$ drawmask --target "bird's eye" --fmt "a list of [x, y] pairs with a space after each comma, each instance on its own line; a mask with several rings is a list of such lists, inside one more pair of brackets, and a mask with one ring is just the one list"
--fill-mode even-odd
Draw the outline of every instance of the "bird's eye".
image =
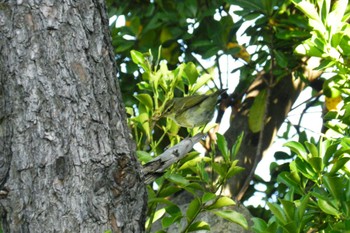
[[174, 102], [175, 101], [171, 100], [166, 103], [164, 108], [163, 113], [162, 115], [166, 115], [170, 114], [172, 110], [174, 105]]

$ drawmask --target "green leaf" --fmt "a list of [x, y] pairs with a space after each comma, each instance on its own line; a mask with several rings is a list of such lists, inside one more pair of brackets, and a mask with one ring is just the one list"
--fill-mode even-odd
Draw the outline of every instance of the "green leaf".
[[228, 179], [237, 174], [245, 170], [245, 168], [237, 166], [237, 164], [238, 160], [236, 160], [232, 162], [230, 167], [226, 175], [227, 180]]
[[167, 213], [172, 216], [182, 216], [182, 214], [181, 210], [177, 205], [173, 204], [174, 205], [170, 205], [165, 208]]
[[280, 201], [282, 205], [288, 221], [293, 221], [295, 217], [295, 214], [296, 208], [293, 202], [287, 200], [281, 199]]
[[190, 193], [194, 195], [194, 196], [198, 195], [198, 191], [204, 192], [205, 191], [203, 185], [202, 185], [198, 182], [192, 182], [194, 183], [190, 183], [188, 186], [184, 187], [185, 190]]
[[312, 143], [306, 141], [305, 144], [306, 147], [310, 153], [311, 153], [312, 157], [319, 157], [318, 150], [316, 146]]
[[215, 161], [212, 165], [213, 170], [217, 173], [222, 177], [225, 177], [226, 173], [226, 171], [223, 167], [222, 164], [216, 162]]
[[206, 208], [209, 210], [217, 209], [222, 207], [234, 205], [236, 204], [231, 198], [225, 196], [221, 197], [216, 201], [216, 202]]
[[254, 217], [253, 219], [252, 217], [252, 220], [254, 224], [252, 228], [255, 231], [253, 232], [258, 232], [258, 233], [262, 232], [266, 232], [267, 228], [267, 223], [262, 219]]
[[152, 224], [158, 220], [162, 217], [163, 217], [165, 213], [165, 209], [164, 208], [160, 208], [162, 209], [157, 210], [154, 215], [151, 223], [150, 223], [150, 219], [148, 218], [146, 222], [146, 226], [150, 224], [151, 224]]
[[323, 169], [322, 159], [318, 157], [312, 157], [314, 158], [310, 158], [308, 162], [309, 162], [309, 163], [316, 172], [321, 172]]
[[288, 222], [285, 214], [282, 208], [277, 204], [267, 203], [270, 209], [279, 222], [283, 225], [287, 224], [287, 222]]
[[144, 94], [139, 94], [135, 96], [135, 97], [139, 102], [143, 104], [150, 110], [154, 109], [153, 108], [153, 101], [150, 95], [148, 94], [142, 93]]
[[283, 160], [290, 159], [291, 157], [291, 155], [285, 152], [279, 151], [278, 151], [274, 154], [274, 158], [277, 160]]
[[115, 45], [115, 53], [120, 53], [126, 51], [127, 51], [132, 48], [135, 44], [135, 41], [123, 41], [123, 43], [119, 43]]
[[330, 172], [329, 171], [329, 175], [330, 173], [331, 175], [336, 173], [339, 170], [343, 168], [346, 163], [350, 160], [350, 157], [345, 157], [341, 158], [337, 160], [336, 161], [333, 166]]
[[191, 86], [196, 83], [199, 76], [198, 70], [194, 64], [195, 63], [190, 62], [185, 66], [184, 71], [184, 75], [187, 79], [189, 83]]
[[175, 216], [163, 216], [161, 222], [162, 220], [162, 226], [163, 228], [167, 228], [173, 224], [181, 220], [181, 217]]
[[203, 162], [201, 161], [208, 162], [212, 160], [208, 157], [196, 157], [184, 163], [179, 169], [181, 170], [188, 169], [192, 169], [192, 170], [196, 168], [198, 163], [199, 163]]
[[167, 232], [163, 230], [159, 230], [155, 232], [153, 233], [167, 233]]
[[135, 50], [131, 50], [131, 52], [130, 52], [132, 60], [135, 64], [140, 65], [144, 63], [144, 55], [140, 52]]
[[322, 199], [318, 199], [318, 205], [322, 211], [328, 214], [333, 215], [337, 217], [339, 217], [341, 213], [332, 205], [329, 202], [329, 201]]
[[244, 134], [244, 132], [242, 132], [237, 138], [233, 146], [232, 145], [231, 156], [231, 160], [234, 160], [236, 157], [240, 148], [243, 138]]
[[339, 201], [343, 201], [345, 197], [344, 194], [344, 189], [343, 178], [340, 177], [330, 176], [327, 174], [322, 177], [322, 179], [324, 184], [329, 191], [335, 199]]
[[205, 164], [202, 160], [200, 163], [197, 163], [197, 170], [200, 176], [200, 177], [204, 182], [209, 183], [210, 180], [208, 172], [206, 171]]
[[319, 16], [314, 4], [312, 4], [309, 2], [305, 0], [299, 1], [301, 0], [292, 0], [292, 1], [296, 6], [298, 8], [309, 18], [316, 20], [320, 20], [319, 17]]
[[136, 150], [136, 154], [139, 160], [145, 163], [146, 163], [152, 160], [155, 157], [151, 156], [148, 152], [138, 150], [137, 152]]
[[191, 90], [192, 93], [194, 93], [198, 90], [204, 85], [208, 83], [209, 81], [213, 79], [213, 76], [209, 74], [203, 74], [203, 75], [199, 77]]
[[277, 50], [274, 51], [274, 52], [276, 59], [278, 65], [282, 68], [286, 68], [288, 65], [288, 60], [285, 55], [281, 52]]
[[187, 222], [189, 222], [193, 221], [193, 220], [198, 214], [201, 208], [201, 203], [199, 199], [200, 198], [197, 198], [193, 199], [189, 205], [187, 210], [186, 212]]
[[142, 67], [143, 68], [145, 72], [151, 72], [151, 66], [152, 54], [146, 53], [142, 53], [138, 51], [134, 50], [133, 50], [129, 53], [131, 53], [131, 57], [133, 62], [138, 65]]
[[166, 199], [166, 197], [164, 198], [154, 197], [156, 198], [149, 198], [148, 200], [148, 204], [153, 203], [155, 203], [160, 204], [160, 203], [168, 205], [174, 205], [174, 203]]
[[304, 43], [299, 45], [295, 48], [295, 52], [298, 54], [312, 56], [318, 57], [322, 57], [324, 54], [323, 50], [318, 48], [310, 39], [305, 41], [304, 42]]
[[133, 117], [134, 115], [134, 109], [131, 107], [125, 107], [126, 111], [127, 114]]
[[203, 230], [210, 231], [210, 225], [207, 223], [203, 221], [197, 221], [199, 222], [195, 222], [190, 225], [187, 232], [199, 231]]
[[202, 197], [202, 203], [205, 203], [212, 200], [216, 198], [216, 194], [208, 192], [205, 192]]
[[308, 193], [304, 196], [302, 197], [299, 205], [298, 206], [297, 213], [298, 211], [298, 219], [296, 220], [300, 221], [303, 217], [305, 215], [305, 211], [309, 202], [309, 199], [311, 195], [310, 191], [309, 193]]
[[175, 193], [183, 189], [180, 188], [180, 187], [172, 185], [167, 185], [167, 186], [161, 189], [158, 194], [159, 197], [166, 197], [170, 196]]
[[316, 181], [317, 177], [317, 175], [315, 171], [311, 165], [307, 162], [300, 159], [301, 158], [296, 158], [295, 160], [295, 164], [298, 170], [307, 178], [311, 180]]
[[283, 229], [287, 230], [286, 231], [286, 232], [293, 233], [298, 232], [298, 225], [301, 223], [297, 223], [297, 222], [293, 220], [282, 226], [283, 228]]
[[229, 221], [237, 224], [241, 226], [245, 229], [247, 230], [248, 228], [248, 224], [246, 218], [241, 214], [235, 211], [231, 210], [219, 210], [215, 211], [211, 211], [215, 214]]
[[229, 161], [230, 157], [228, 148], [227, 143], [227, 142], [224, 136], [218, 133], [216, 134], [217, 136], [217, 143], [219, 151], [221, 152], [223, 157], [226, 160], [224, 161]]
[[144, 131], [148, 139], [152, 138], [151, 137], [150, 126], [149, 115], [144, 107], [142, 105], [140, 106], [139, 107], [139, 112], [140, 112], [139, 116], [135, 118], [141, 126], [143, 131]]
[[307, 160], [307, 153], [304, 147], [301, 143], [293, 141], [289, 142], [288, 142], [283, 145], [289, 148], [301, 158], [305, 160]]
[[323, 162], [325, 165], [326, 166], [330, 165], [329, 164], [329, 161], [330, 159], [337, 150], [338, 146], [338, 144], [332, 144], [334, 145], [330, 145], [326, 150], [325, 154], [323, 158]]
[[167, 174], [166, 173], [165, 178], [172, 182], [182, 186], [186, 186], [189, 185], [189, 181], [182, 176], [178, 174]]
[[259, 93], [255, 98], [252, 106], [249, 113], [248, 120], [249, 129], [254, 133], [260, 132], [262, 128], [264, 125], [264, 120], [265, 116], [268, 93], [266, 89], [262, 89]]
[[327, 24], [330, 28], [330, 36], [333, 36], [335, 33], [336, 32], [340, 30], [341, 25], [344, 21], [343, 22], [343, 17], [347, 8], [348, 4], [348, 0], [338, 0], [333, 4], [333, 8], [329, 15], [329, 17], [327, 17]]
[[293, 179], [290, 173], [286, 172], [283, 172], [279, 174], [277, 178], [277, 181], [283, 183], [289, 187], [289, 188], [293, 188], [298, 194], [302, 194], [302, 191], [298, 182]]

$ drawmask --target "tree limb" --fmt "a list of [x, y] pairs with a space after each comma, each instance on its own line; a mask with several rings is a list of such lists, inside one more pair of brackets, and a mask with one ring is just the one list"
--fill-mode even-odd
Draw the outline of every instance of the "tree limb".
[[198, 133], [198, 134], [190, 138], [186, 138], [179, 143], [167, 150], [162, 154], [149, 162], [143, 166], [142, 171], [145, 177], [145, 184], [149, 184], [157, 178], [164, 173], [165, 169], [167, 168], [181, 159], [192, 149], [195, 144], [199, 142], [201, 138], [202, 138], [206, 135], [202, 133]]

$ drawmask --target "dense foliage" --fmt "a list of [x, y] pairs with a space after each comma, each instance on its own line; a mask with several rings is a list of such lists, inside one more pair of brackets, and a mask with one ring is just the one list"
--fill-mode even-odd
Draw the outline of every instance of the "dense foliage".
[[[235, 97], [235, 103], [242, 101], [246, 90], [260, 72], [270, 73], [267, 86], [272, 87], [287, 75], [292, 74], [295, 78], [303, 80], [307, 86], [313, 87], [315, 96], [308, 104], [321, 106], [318, 96], [324, 95], [325, 101], [325, 131], [319, 138], [309, 138], [299, 130], [299, 142], [290, 141], [286, 145], [292, 152], [275, 154], [277, 161], [271, 165], [271, 181], [267, 182], [255, 177], [253, 184], [263, 183], [266, 187], [266, 201], [270, 199], [268, 212], [265, 208], [250, 209], [257, 216], [253, 230], [257, 232], [343, 232], [350, 227], [350, 186], [348, 165], [350, 141], [349, 136], [349, 72], [350, 37], [348, 1], [312, 0], [287, 1], [269, 0], [254, 0], [216, 1], [194, 0], [173, 1], [167, 0], [135, 1], [108, 1], [110, 15], [125, 16], [125, 25], [119, 27], [111, 26], [116, 55], [116, 61], [120, 69], [119, 77], [133, 135], [137, 144], [139, 159], [145, 163], [168, 147], [176, 144], [184, 137], [194, 134], [204, 128], [182, 129], [169, 119], [160, 117], [167, 101], [177, 96], [186, 96], [216, 88], [221, 89], [225, 87], [224, 74], [221, 70], [222, 58], [232, 57], [235, 64], [241, 61], [238, 68], [231, 68], [232, 72], [239, 70], [239, 82], [231, 96]], [[209, 229], [208, 225], [196, 218], [200, 211], [212, 211], [247, 228], [246, 222], [235, 212], [221, 212], [221, 207], [233, 205], [234, 201], [221, 195], [220, 191], [229, 177], [240, 171], [234, 156], [239, 146], [239, 140], [233, 149], [226, 146], [224, 137], [218, 136], [218, 150], [224, 159], [220, 161], [215, 160], [214, 144], [205, 157], [199, 157], [197, 152], [192, 152], [182, 161], [170, 168], [165, 175], [157, 180], [157, 186], [149, 186], [149, 218], [147, 230], [151, 231], [151, 223], [161, 218], [163, 230], [185, 218], [187, 223], [182, 231], [186, 232], [197, 229]], [[258, 95], [251, 111], [249, 129], [258, 133], [263, 126], [268, 89]], [[305, 64], [309, 57], [317, 57], [321, 61], [316, 70], [328, 75], [322, 76], [320, 88], [304, 74]], [[182, 212], [168, 197], [181, 190], [191, 193], [193, 198], [186, 212]], [[249, 39], [241, 45], [237, 40], [237, 33], [243, 31]], [[246, 195], [246, 200], [256, 192], [253, 185]], [[231, 18], [232, 13], [240, 17], [236, 23]], [[271, 196], [279, 197], [276, 203], [271, 203]], [[286, 139], [291, 136], [288, 131], [282, 134]], [[226, 85], [230, 86], [233, 78], [228, 78]], [[204, 65], [208, 60], [211, 66]], [[215, 71], [218, 75], [214, 80]]]
[[350, 86], [348, 73], [350, 66], [348, 62], [350, 35], [350, 28], [347, 22], [349, 17], [347, 1], [339, 1], [333, 4], [329, 1], [319, 1], [314, 5], [307, 1], [294, 1], [298, 9], [309, 17], [309, 24], [312, 28], [311, 32], [312, 36], [297, 47], [296, 52], [311, 56], [320, 57], [322, 61], [317, 69], [331, 73], [331, 77], [323, 84], [323, 89], [326, 100], [325, 107], [327, 112], [325, 117], [326, 134], [319, 138], [318, 143], [311, 141], [295, 142], [291, 141], [285, 144], [297, 156], [289, 165], [290, 171], [278, 174], [277, 181], [286, 185], [287, 189], [279, 203], [267, 203], [273, 214], [268, 223], [256, 218], [254, 229], [258, 232], [347, 232], [350, 228], [350, 179], [349, 154], [350, 150], [349, 119], [350, 114], [349, 103]]

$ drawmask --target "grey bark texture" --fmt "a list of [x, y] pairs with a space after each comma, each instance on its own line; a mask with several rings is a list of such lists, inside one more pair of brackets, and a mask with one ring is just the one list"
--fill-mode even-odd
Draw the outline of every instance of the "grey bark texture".
[[60, 1], [46, 0], [40, 1], [10, 0], [0, 2], [0, 209], [4, 232], [103, 232], [107, 230], [114, 232], [143, 232], [146, 203], [146, 190], [140, 174], [140, 167], [134, 155], [134, 147], [126, 124], [124, 110], [116, 77], [116, 71], [104, 1], [100, 0]]

